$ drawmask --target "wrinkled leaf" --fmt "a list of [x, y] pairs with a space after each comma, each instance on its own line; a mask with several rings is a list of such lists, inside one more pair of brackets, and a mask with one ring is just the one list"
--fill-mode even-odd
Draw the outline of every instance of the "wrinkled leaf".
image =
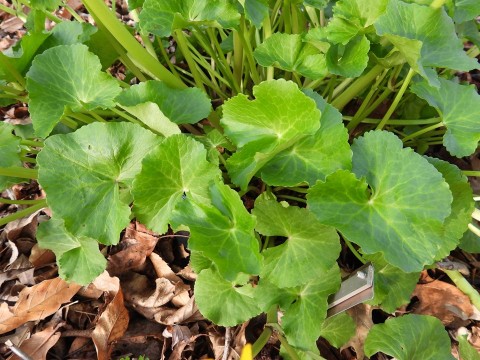
[[440, 78], [440, 87], [436, 88], [429, 85], [424, 81], [414, 84], [411, 88], [414, 93], [428, 102], [431, 106], [435, 107], [442, 117], [442, 121], [445, 125], [447, 129], [443, 139], [444, 145], [451, 154], [458, 157], [468, 156], [476, 150], [480, 136], [480, 125], [478, 121], [480, 114], [480, 96], [477, 92], [475, 86], [468, 86], [462, 85]]
[[60, 120], [66, 108], [72, 111], [79, 111], [83, 109], [90, 110], [97, 108], [107, 108], [115, 106], [113, 99], [117, 96], [121, 89], [116, 80], [109, 75], [101, 71], [101, 65], [98, 57], [88, 51], [87, 46], [80, 44], [62, 45], [47, 50], [35, 58], [27, 74], [27, 88], [30, 98], [29, 109], [36, 134], [40, 137], [46, 137]]
[[176, 1], [164, 0], [144, 0], [143, 9], [139, 16], [141, 29], [162, 37], [166, 37], [171, 35], [173, 30], [187, 28], [192, 25], [216, 26], [226, 28], [233, 28], [237, 26], [240, 18], [236, 3], [228, 0], [180, 0]]
[[307, 197], [309, 207], [322, 223], [334, 226], [348, 239], [360, 245], [365, 254], [382, 253], [387, 262], [407, 272], [421, 271], [424, 265], [432, 263], [445, 241], [442, 235], [444, 219], [449, 215], [452, 196], [448, 186], [438, 171], [423, 158], [409, 149], [402, 149], [402, 142], [393, 134], [383, 131], [372, 131], [355, 140], [353, 147], [353, 173], [341, 170], [329, 175], [324, 182], [319, 181], [310, 191]]
[[251, 178], [270, 160], [277, 154], [293, 145], [306, 136], [314, 134], [319, 128], [320, 111], [316, 107], [315, 102], [307, 96], [303, 94], [293, 82], [282, 80], [264, 81], [252, 89], [256, 100], [249, 101], [247, 96], [240, 94], [227, 101], [223, 106], [223, 117], [221, 122], [225, 129], [225, 133], [233, 143], [240, 148], [227, 162], [227, 168], [234, 183], [240, 185], [242, 189], [246, 188]]
[[56, 135], [47, 139], [44, 148], [37, 158], [39, 166], [39, 182], [47, 194], [47, 201], [56, 218], [63, 219], [67, 230], [77, 237], [82, 235], [106, 244], [116, 244], [121, 230], [128, 225], [130, 212], [129, 203], [129, 190], [134, 177], [140, 172], [141, 160], [150, 150], [160, 142], [160, 138], [149, 131], [137, 125], [129, 123], [92, 123], [68, 135]]
[[172, 213], [179, 202], [183, 201], [182, 196], [188, 197], [197, 202], [205, 204], [210, 203], [208, 190], [209, 182], [214, 179], [219, 177], [219, 169], [206, 160], [206, 151], [202, 144], [182, 134], [173, 135], [166, 139], [148, 155], [144, 158], [141, 171], [136, 178], [133, 185], [134, 211], [138, 219], [147, 226], [158, 233], [164, 233], [172, 217]]
[[72, 281], [81, 285], [87, 285], [104, 271], [107, 263], [104, 255], [100, 252], [98, 242], [94, 239], [83, 236], [76, 237], [67, 231], [62, 220], [52, 218], [51, 220], [40, 224], [37, 233], [37, 240], [40, 247], [54, 251], [59, 269], [59, 273], [62, 278], [67, 281]]
[[155, 81], [151, 80], [135, 85], [124, 91], [115, 99], [119, 104], [130, 107], [144, 103], [151, 102], [157, 104], [161, 112], [171, 121], [177, 124], [195, 123], [207, 117], [211, 110], [211, 105], [210, 100], [203, 91], [197, 88], [177, 89], [170, 88], [164, 83], [160, 81]]
[[237, 192], [217, 181], [210, 186], [210, 194], [213, 206], [193, 201], [189, 197], [180, 202], [174, 215], [174, 221], [188, 226], [190, 231], [189, 248], [200, 252], [215, 264], [220, 274], [227, 280], [234, 280], [240, 272], [251, 274], [259, 274], [261, 262], [259, 250], [259, 245], [254, 233], [255, 219], [245, 208]]
[[195, 283], [195, 298], [201, 313], [207, 318], [218, 325], [225, 326], [233, 326], [243, 322], [259, 314], [267, 309], [260, 309], [257, 304], [254, 297], [254, 288], [249, 284], [238, 284], [226, 281], [220, 274], [211, 269], [207, 269], [200, 272]]
[[[21, 166], [22, 163], [19, 157], [20, 149], [20, 141], [21, 139], [13, 135], [13, 126], [9, 124], [2, 121], [0, 124], [0, 167], [6, 167]], [[18, 178], [4, 176], [0, 175], [0, 191], [16, 183], [23, 181], [22, 179]]]
[[324, 77], [327, 73], [325, 55], [320, 53], [315, 47], [303, 41], [303, 36], [296, 34], [290, 34], [274, 33], [255, 49], [254, 54], [255, 58], [259, 64], [265, 67], [274, 66], [287, 71], [298, 72], [299, 74], [312, 79], [319, 79]]
[[342, 122], [342, 116], [340, 112], [328, 103], [319, 95], [311, 90], [304, 90], [304, 93], [313, 99], [316, 103], [317, 107], [322, 112], [320, 129], [314, 134], [299, 141], [289, 148], [279, 153], [261, 169], [261, 179], [270, 185], [283, 186], [293, 186], [305, 182], [312, 185], [318, 180], [324, 180], [326, 176], [340, 169], [351, 169], [351, 160], [352, 154], [348, 140], [348, 133]]
[[[438, 80], [434, 80], [422, 67], [444, 67], [459, 70], [468, 71], [478, 67], [477, 61], [467, 56], [463, 50], [463, 46], [456, 34], [452, 19], [448, 16], [443, 8], [435, 9], [413, 3], [408, 4], [398, 0], [390, 0], [386, 12], [375, 21], [375, 27], [379, 35], [383, 35], [397, 47], [405, 56], [410, 65], [429, 81], [431, 86], [438, 86]], [[402, 39], [418, 42], [412, 53], [412, 43]]]
[[253, 213], [257, 218], [256, 230], [261, 234], [268, 236], [282, 236], [288, 238], [283, 244], [268, 248], [262, 252], [265, 264], [261, 276], [281, 288], [298, 286], [304, 284], [310, 280], [323, 276], [335, 264], [340, 252], [340, 245], [338, 236], [334, 228], [323, 225], [317, 220], [313, 214], [306, 209], [293, 206], [286, 207], [271, 198], [261, 195], [256, 201]]
[[410, 314], [401, 317], [388, 319], [384, 324], [377, 324], [372, 327], [365, 342], [365, 353], [369, 357], [380, 351], [394, 357], [399, 360], [421, 359], [428, 360], [453, 360], [450, 350], [450, 339], [441, 322], [435, 317]]

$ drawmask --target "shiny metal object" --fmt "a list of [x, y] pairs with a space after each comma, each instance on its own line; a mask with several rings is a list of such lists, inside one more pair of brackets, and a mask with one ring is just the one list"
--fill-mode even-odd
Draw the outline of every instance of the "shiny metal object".
[[348, 278], [341, 282], [341, 286], [338, 292], [329, 296], [328, 305], [327, 317], [330, 317], [346, 310], [356, 305], [373, 298], [374, 296], [374, 268], [372, 264], [367, 263], [349, 276]]

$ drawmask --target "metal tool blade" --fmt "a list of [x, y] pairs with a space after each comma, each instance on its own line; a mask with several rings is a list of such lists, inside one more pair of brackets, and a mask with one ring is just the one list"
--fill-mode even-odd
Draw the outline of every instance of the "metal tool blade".
[[373, 298], [374, 294], [374, 268], [372, 264], [367, 263], [349, 276], [349, 277], [342, 281], [341, 286], [338, 292], [329, 296], [328, 305], [327, 317], [330, 317], [346, 310], [356, 305]]

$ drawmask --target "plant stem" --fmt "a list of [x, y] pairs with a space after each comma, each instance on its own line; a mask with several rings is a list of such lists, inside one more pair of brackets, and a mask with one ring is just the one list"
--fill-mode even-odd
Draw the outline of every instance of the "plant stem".
[[[267, 343], [271, 336], [273, 332], [271, 327], [265, 326], [262, 332], [259, 337], [252, 346], [252, 353], [254, 357], [260, 353], [260, 352]], [[273, 305], [267, 312], [267, 318], [266, 323], [269, 324], [278, 322], [277, 317], [277, 306]]]
[[247, 32], [246, 33], [245, 19], [242, 14], [240, 21], [240, 37], [247, 61], [250, 67], [250, 72], [252, 79], [255, 84], [259, 84], [261, 82], [259, 74], [256, 66], [256, 62], [253, 56], [253, 51], [251, 46], [251, 42], [246, 38]]
[[[269, 16], [266, 16], [264, 21], [262, 31], [263, 29], [263, 41], [264, 41], [269, 38], [272, 34], [272, 29], [271, 25], [270, 18]], [[272, 66], [268, 66], [266, 70], [266, 80], [273, 80], [274, 78], [274, 67]]]
[[462, 171], [463, 174], [467, 176], [478, 177], [480, 177], [480, 171]]
[[305, 199], [293, 196], [280, 194], [276, 196], [279, 198], [282, 198], [290, 200], [293, 200], [299, 202], [307, 204], [306, 203], [308, 202]]
[[396, 109], [399, 103], [408, 87], [411, 80], [415, 74], [415, 72], [411, 67], [407, 75], [404, 80], [404, 81], [393, 102], [389, 108], [387, 112], [380, 123], [378, 125], [376, 129], [378, 130], [382, 130], [386, 123], [390, 118], [393, 113]]
[[205, 91], [204, 85], [192, 56], [191, 52], [188, 48], [188, 44], [182, 29], [178, 29], [174, 31], [174, 36], [177, 43], [189, 67], [189, 69], [194, 79], [196, 86], [202, 90]]
[[44, 142], [42, 141], [35, 141], [22, 139], [20, 142], [21, 145], [24, 145], [34, 147], [42, 147], [44, 146]]
[[468, 282], [458, 270], [450, 270], [442, 269], [462, 292], [469, 297], [472, 303], [476, 308], [480, 310], [480, 295], [476, 289]]
[[0, 203], [4, 204], [8, 204], [27, 205], [34, 205], [44, 201], [44, 199], [36, 200], [14, 200], [2, 198], [0, 198]]
[[351, 243], [351, 242], [344, 238], [344, 240], [346, 244], [355, 257], [363, 264], [366, 264], [367, 262], [361, 255], [354, 247]]
[[[405, 119], [401, 119], [389, 120], [388, 119], [387, 124], [398, 126], [421, 125], [438, 124], [441, 120], [440, 118], [431, 118], [427, 119], [411, 119], [413, 120]], [[370, 124], [377, 124], [382, 120], [378, 119], [368, 118], [364, 118], [361, 122], [363, 123]], [[342, 116], [343, 120], [348, 121], [352, 121], [353, 117], [351, 116]]]
[[105, 29], [108, 30], [127, 52], [129, 57], [145, 72], [157, 79], [164, 81], [169, 86], [175, 88], [185, 88], [186, 86], [180, 79], [171, 73], [159, 62], [153, 57], [147, 51], [129, 32], [125, 27], [108, 8], [102, 0], [84, 0], [83, 3], [89, 12], [94, 18], [97, 23], [102, 23]]
[[8, 223], [22, 218], [34, 213], [35, 212], [43, 208], [47, 207], [47, 203], [45, 198], [43, 200], [35, 205], [19, 211], [11, 215], [1, 218], [0, 219], [0, 226], [2, 226]]
[[406, 141], [417, 137], [423, 134], [433, 130], [440, 127], [444, 125], [443, 122], [440, 122], [435, 124], [424, 128], [418, 131], [406, 136], [402, 139], [403, 142], [407, 142]]
[[6, 6], [2, 4], [0, 4], [0, 11], [2, 11], [11, 15], [16, 16], [17, 16], [17, 12], [9, 7]]
[[281, 344], [285, 349], [286, 351], [293, 360], [300, 360], [300, 358], [293, 348], [290, 345], [283, 335], [279, 333], [277, 333], [277, 336]]
[[341, 94], [334, 100], [331, 104], [338, 109], [341, 110], [354, 98], [360, 94], [365, 88], [369, 86], [372, 81], [384, 70], [384, 67], [380, 65], [376, 65], [366, 74], [360, 77], [356, 80]]
[[38, 170], [25, 168], [23, 167], [0, 167], [0, 175], [3, 176], [14, 177], [30, 179], [37, 179], [38, 177]]

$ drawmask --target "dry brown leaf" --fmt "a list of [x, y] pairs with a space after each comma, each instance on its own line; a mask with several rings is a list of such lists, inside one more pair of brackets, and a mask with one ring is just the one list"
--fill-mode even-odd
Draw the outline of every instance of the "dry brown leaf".
[[19, 298], [12, 310], [4, 302], [0, 306], [0, 334], [12, 330], [28, 321], [40, 320], [56, 312], [62, 304], [68, 301], [77, 293], [81, 286], [70, 282], [70, 284], [59, 278], [46, 280], [34, 286], [23, 289], [19, 295]]
[[159, 278], [165, 278], [169, 280], [173, 283], [182, 282], [181, 278], [176, 275], [171, 269], [167, 262], [164, 261], [159, 255], [155, 253], [151, 253], [149, 257], [151, 261], [156, 273]]
[[372, 320], [372, 306], [365, 304], [360, 304], [346, 311], [352, 317], [356, 324], [356, 334], [339, 350], [342, 350], [349, 347], [353, 347], [357, 356], [357, 359], [364, 359], [364, 343], [369, 331], [374, 324]]
[[3, 270], [0, 274], [0, 287], [6, 281], [17, 279], [19, 280], [19, 282], [25, 285], [34, 285], [34, 276], [33, 278], [34, 271], [34, 267], [29, 261], [27, 257], [21, 254], [15, 261], [3, 269]]
[[166, 279], [155, 279], [155, 289], [152, 289], [150, 285], [150, 281], [146, 276], [134, 273], [128, 280], [122, 284], [125, 295], [125, 299], [130, 303], [136, 306], [140, 306], [146, 308], [157, 308], [169, 302], [176, 294], [176, 286]]
[[[228, 343], [229, 348], [227, 360], [236, 360], [240, 359], [240, 355], [242, 350], [246, 343], [245, 332], [248, 322], [247, 322], [237, 327], [227, 328], [230, 333]], [[211, 327], [208, 332], [208, 336], [212, 344], [212, 348], [215, 356], [215, 359], [219, 360], [223, 358], [225, 351], [225, 347], [226, 333], [219, 332], [217, 327]]]
[[471, 319], [472, 317], [476, 317], [476, 313], [468, 297], [455, 286], [439, 280], [428, 283], [417, 285], [412, 295], [418, 298], [418, 302], [413, 305], [412, 312], [416, 314], [429, 315], [439, 318], [446, 326], [457, 327], [465, 324], [465, 320]]
[[56, 262], [55, 261], [55, 256], [53, 252], [47, 249], [42, 249], [37, 245], [39, 244], [35, 244], [31, 250], [30, 257], [29, 255], [29, 260], [35, 267], [39, 267], [45, 265]]
[[107, 271], [105, 271], [97, 277], [93, 282], [86, 286], [81, 289], [78, 294], [84, 297], [92, 299], [97, 299], [101, 296], [106, 292], [110, 293], [112, 298], [113, 298], [118, 291], [119, 287], [119, 280], [115, 277], [111, 277]]
[[196, 304], [193, 296], [187, 304], [182, 307], [178, 309], [175, 309], [164, 307], [157, 312], [154, 316], [155, 320], [160, 323], [166, 325], [181, 324], [201, 320], [205, 319], [200, 313]]
[[[60, 338], [61, 334], [56, 330], [61, 326], [57, 325], [58, 326], [50, 326], [41, 331], [36, 333], [32, 335], [32, 337], [26, 340], [20, 345], [20, 349], [29, 356], [33, 359], [38, 360], [46, 360], [47, 353], [57, 342]], [[18, 356], [12, 355], [14, 356], [9, 357], [8, 360], [21, 360]]]
[[139, 223], [133, 224], [131, 223], [127, 229], [122, 240], [118, 245], [119, 251], [114, 254], [109, 256], [107, 268], [108, 272], [113, 275], [120, 275], [133, 268], [136, 268], [144, 264], [146, 259], [153, 251], [158, 240], [158, 238], [150, 233], [142, 231], [144, 228]]
[[102, 313], [92, 334], [92, 339], [97, 350], [98, 360], [107, 360], [110, 358], [110, 354], [116, 341], [121, 338], [128, 328], [129, 318], [128, 310], [125, 308], [122, 290], [120, 288], [112, 301], [108, 304], [104, 312]]

